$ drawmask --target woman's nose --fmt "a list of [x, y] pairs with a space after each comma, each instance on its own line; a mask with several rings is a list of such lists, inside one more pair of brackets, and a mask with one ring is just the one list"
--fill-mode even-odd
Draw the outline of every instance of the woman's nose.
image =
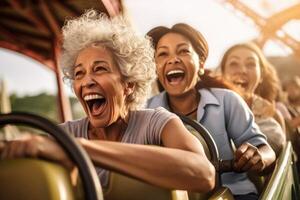
[[96, 82], [94, 81], [95, 80], [90, 77], [90, 76], [86, 76], [83, 80], [82, 86], [85, 87], [89, 88], [94, 86], [95, 84], [96, 86]]
[[180, 59], [176, 56], [172, 56], [172, 58], [171, 56], [167, 63], [169, 64], [173, 64], [180, 63]]
[[238, 69], [239, 72], [242, 73], [247, 73], [247, 67], [244, 65], [240, 65]]

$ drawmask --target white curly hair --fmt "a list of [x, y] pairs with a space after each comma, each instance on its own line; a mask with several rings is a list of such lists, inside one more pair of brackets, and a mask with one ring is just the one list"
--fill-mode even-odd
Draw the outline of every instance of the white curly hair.
[[133, 83], [135, 86], [133, 93], [127, 97], [127, 105], [129, 110], [135, 110], [143, 106], [150, 94], [152, 82], [156, 79], [154, 55], [154, 50], [150, 40], [147, 36], [140, 35], [135, 31], [126, 18], [122, 16], [118, 16], [110, 19], [105, 14], [99, 14], [94, 10], [88, 10], [81, 16], [79, 18], [68, 20], [62, 28], [63, 38], [61, 65], [64, 75], [64, 79], [70, 80], [71, 84], [73, 81], [73, 68], [77, 57], [80, 51], [89, 46], [95, 44], [100, 44], [106, 48], [110, 49], [123, 77], [123, 80], [128, 83]]

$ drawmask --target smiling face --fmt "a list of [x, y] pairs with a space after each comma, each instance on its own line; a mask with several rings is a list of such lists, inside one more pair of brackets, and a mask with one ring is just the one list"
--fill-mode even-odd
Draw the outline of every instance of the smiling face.
[[91, 46], [81, 50], [75, 62], [74, 69], [74, 75], [73, 87], [76, 95], [83, 107], [93, 127], [106, 127], [110, 125], [119, 118], [124, 115], [126, 94], [125, 96], [125, 85], [122, 81], [122, 77], [118, 67], [114, 61], [111, 51], [106, 48], [99, 46]]
[[235, 85], [243, 92], [254, 94], [254, 92], [261, 80], [261, 72], [259, 59], [256, 53], [246, 48], [240, 47], [233, 50], [228, 54], [223, 71], [224, 78], [229, 81]]
[[162, 37], [157, 44], [155, 55], [155, 59], [157, 68], [157, 72], [159, 80], [162, 85], [169, 95], [180, 95], [192, 90], [193, 90], [197, 82], [198, 77], [198, 73], [200, 66], [199, 56], [195, 51], [191, 43], [187, 38], [180, 34], [176, 33], [168, 33]]

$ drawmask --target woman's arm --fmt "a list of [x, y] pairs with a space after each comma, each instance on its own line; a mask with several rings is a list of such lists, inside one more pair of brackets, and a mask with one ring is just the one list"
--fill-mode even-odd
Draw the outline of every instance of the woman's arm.
[[[182, 123], [178, 118], [170, 119], [163, 129], [161, 137], [164, 147], [145, 145], [128, 144], [116, 142], [111, 142], [95, 140], [76, 139], [85, 149], [95, 164], [101, 167], [123, 173], [161, 187], [181, 189], [203, 192], [209, 191], [213, 189], [215, 184], [215, 170], [206, 157], [201, 144], [193, 135], [188, 132]], [[31, 157], [39, 157], [55, 161], [61, 163], [69, 169], [73, 169], [73, 164], [61, 147], [53, 140], [46, 137], [34, 135], [26, 135], [28, 136], [6, 143], [0, 143], [1, 158]]]
[[181, 189], [202, 192], [206, 192], [212, 190], [215, 184], [215, 170], [214, 168], [205, 155], [201, 144], [193, 135], [188, 132], [180, 120], [176, 118], [170, 120], [163, 129], [162, 134], [162, 141], [164, 146], [169, 148], [145, 145], [135, 145], [122, 143], [91, 140], [82, 139], [78, 139], [79, 143], [84, 147], [96, 165], [123, 173], [161, 187]]
[[235, 154], [235, 158], [234, 167], [236, 171], [249, 171], [260, 172], [268, 167], [275, 161], [276, 157], [274, 152], [267, 142], [265, 135], [262, 134], [258, 126], [254, 121], [254, 117], [249, 108], [241, 98], [232, 92], [225, 100], [225, 113], [227, 120], [227, 129], [229, 136], [233, 140], [235, 144], [238, 148]]
[[58, 162], [65, 166], [67, 169], [72, 170], [74, 167], [73, 163], [61, 147], [51, 138], [39, 135], [28, 134], [24, 134], [19, 137], [13, 140], [6, 142], [0, 141], [0, 149], [1, 159], [8, 159], [25, 157], [42, 158]]

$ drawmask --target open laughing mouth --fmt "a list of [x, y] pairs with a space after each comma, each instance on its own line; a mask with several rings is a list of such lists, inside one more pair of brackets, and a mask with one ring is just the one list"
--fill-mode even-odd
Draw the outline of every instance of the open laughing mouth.
[[233, 80], [233, 84], [241, 88], [246, 89], [248, 88], [248, 83], [249, 85], [248, 81], [247, 81], [243, 79], [239, 79], [234, 81]]
[[101, 95], [97, 94], [91, 94], [84, 96], [84, 99], [88, 107], [91, 114], [94, 115], [99, 115], [103, 110], [106, 103], [106, 98]]
[[169, 84], [177, 84], [183, 80], [185, 76], [185, 72], [182, 70], [173, 70], [169, 71], [166, 75], [166, 78]]

